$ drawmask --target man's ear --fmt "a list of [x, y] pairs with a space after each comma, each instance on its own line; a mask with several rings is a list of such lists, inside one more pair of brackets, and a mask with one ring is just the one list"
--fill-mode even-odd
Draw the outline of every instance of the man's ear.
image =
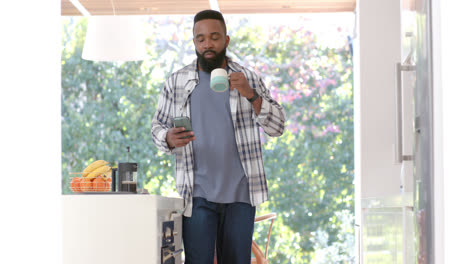
[[226, 45], [225, 43], [226, 49], [228, 47], [230, 40], [230, 38], [227, 34], [226, 39]]
[[198, 52], [196, 43], [196, 39], [194, 38], [192, 38], [192, 43], [193, 41], [194, 46], [193, 46], [196, 52]]

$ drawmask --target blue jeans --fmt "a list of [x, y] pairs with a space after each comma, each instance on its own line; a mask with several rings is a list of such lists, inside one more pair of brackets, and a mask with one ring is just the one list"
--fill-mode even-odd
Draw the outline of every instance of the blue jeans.
[[192, 217], [183, 217], [183, 238], [185, 254], [185, 264], [213, 264], [214, 258], [215, 245], [216, 245], [217, 264], [247, 264], [251, 263], [251, 248], [255, 214], [255, 208], [249, 204], [239, 202], [227, 204], [223, 204], [210, 202], [203, 198], [194, 197], [193, 202]]

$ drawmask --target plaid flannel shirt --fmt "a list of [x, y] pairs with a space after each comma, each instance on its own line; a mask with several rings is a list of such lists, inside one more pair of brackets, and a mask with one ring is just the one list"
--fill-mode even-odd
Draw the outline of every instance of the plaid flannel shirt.
[[[262, 99], [261, 113], [256, 114], [252, 105], [246, 98], [242, 97], [236, 89], [230, 91], [229, 100], [237, 147], [243, 169], [248, 180], [251, 205], [256, 206], [268, 200], [268, 190], [262, 155], [259, 127], [262, 127], [265, 133], [273, 137], [282, 135], [284, 130], [285, 116], [284, 110], [270, 95], [261, 78], [251, 71], [234, 62], [228, 57], [228, 75], [232, 72], [243, 72], [252, 88], [257, 92]], [[152, 139], [157, 148], [166, 153], [175, 154], [175, 173], [176, 187], [179, 194], [184, 200], [185, 204], [184, 215], [190, 217], [192, 213], [192, 208], [194, 168], [194, 158], [192, 142], [183, 147], [170, 149], [166, 141], [167, 131], [173, 126], [171, 118], [179, 116], [190, 116], [190, 102], [189, 97], [199, 81], [196, 59], [191, 64], [173, 73], [166, 81], [159, 99], [156, 112], [152, 121]]]

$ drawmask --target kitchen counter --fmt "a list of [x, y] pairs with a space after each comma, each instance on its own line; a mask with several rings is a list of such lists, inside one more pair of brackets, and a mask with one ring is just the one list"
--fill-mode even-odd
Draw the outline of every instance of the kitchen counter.
[[[182, 231], [181, 214], [183, 207], [183, 200], [179, 198], [172, 198], [155, 195], [125, 194], [95, 194], [79, 195], [62, 195], [63, 217], [63, 264], [88, 264], [97, 263], [101, 264], [156, 263], [161, 263], [161, 251], [163, 234], [162, 229], [163, 222], [174, 222], [174, 244], [176, 249], [180, 249]], [[167, 263], [180, 263], [180, 254], [175, 257], [175, 262], [170, 261]]]

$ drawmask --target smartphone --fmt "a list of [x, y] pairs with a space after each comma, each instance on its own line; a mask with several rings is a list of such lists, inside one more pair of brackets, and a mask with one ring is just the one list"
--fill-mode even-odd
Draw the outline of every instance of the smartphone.
[[[174, 127], [183, 127], [185, 128], [184, 132], [187, 132], [192, 131], [191, 123], [190, 118], [185, 116], [180, 116], [182, 117], [174, 117], [173, 119], [173, 123]], [[188, 137], [184, 137], [184, 138], [188, 138], [192, 136], [186, 136]]]

